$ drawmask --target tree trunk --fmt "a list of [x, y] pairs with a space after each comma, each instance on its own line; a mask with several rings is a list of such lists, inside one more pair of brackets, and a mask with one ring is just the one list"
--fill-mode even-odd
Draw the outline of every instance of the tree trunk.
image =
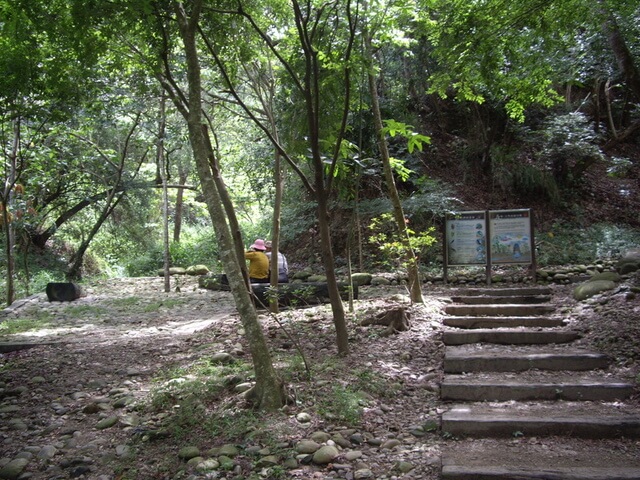
[[[173, 241], [179, 244], [181, 235], [182, 220], [184, 205], [184, 188], [178, 188], [176, 195], [175, 211], [174, 216], [174, 222]], [[187, 177], [186, 173], [181, 165], [179, 165], [179, 185], [186, 185]]]
[[[397, 227], [399, 236], [405, 252], [407, 273], [408, 273], [410, 298], [413, 303], [423, 303], [422, 289], [418, 267], [418, 260], [409, 242], [409, 236], [405, 221], [405, 217], [402, 206], [396, 186], [390, 161], [390, 157], [386, 142], [378, 99], [378, 92], [376, 86], [376, 78], [373, 73], [369, 73], [368, 77], [372, 106], [372, 111], [379, 149], [383, 166], [384, 175], [387, 186], [389, 198], [392, 204], [394, 217]], [[371, 45], [371, 39], [365, 30], [364, 37], [366, 52], [373, 63], [374, 55]]]
[[317, 198], [318, 207], [317, 208], [318, 224], [320, 236], [320, 247], [326, 278], [331, 307], [332, 307], [333, 320], [336, 331], [336, 337], [338, 352], [339, 355], [345, 355], [349, 353], [348, 335], [346, 324], [345, 312], [340, 293], [335, 270], [335, 259], [332, 248], [330, 228], [330, 216], [328, 206], [328, 199], [323, 190], [319, 190]]
[[[271, 287], [277, 289], [279, 274], [279, 262], [278, 258], [280, 235], [280, 222], [284, 185], [284, 178], [282, 170], [281, 159], [280, 153], [276, 150], [275, 152], [274, 165], [275, 196], [273, 209], [272, 230], [271, 240], [272, 242], [272, 250], [270, 279]], [[270, 311], [277, 314], [279, 310], [279, 304], [277, 298], [270, 298]], [[275, 130], [275, 123], [271, 124]]]
[[15, 257], [14, 253], [15, 239], [15, 229], [12, 223], [12, 216], [10, 209], [13, 203], [14, 195], [14, 190], [13, 190], [17, 175], [17, 160], [20, 138], [20, 119], [14, 121], [14, 132], [11, 150], [9, 157], [9, 169], [3, 193], [2, 211], [0, 213], [5, 231], [6, 237], [6, 304], [11, 306], [15, 299], [15, 286], [14, 282], [15, 276]]
[[72, 256], [70, 260], [70, 265], [66, 275], [67, 281], [71, 282], [82, 278], [82, 268], [85, 254], [96, 235], [106, 220], [111, 214], [122, 198], [121, 196], [114, 201], [110, 198], [108, 203], [105, 207], [89, 233]]
[[[162, 206], [163, 228], [163, 264], [164, 292], [170, 292], [170, 259], [168, 213], [167, 169], [166, 158], [164, 152], [164, 138], [166, 127], [166, 93], [163, 91], [161, 95], [160, 104], [160, 117], [158, 127], [158, 141], [156, 153], [156, 159], [162, 187]], [[183, 190], [179, 189], [180, 193]]]
[[633, 93], [637, 100], [640, 100], [640, 71], [634, 62], [634, 58], [629, 49], [622, 33], [619, 28], [614, 16], [608, 11], [604, 0], [599, 1], [604, 18], [603, 29], [608, 38], [611, 47], [619, 67], [625, 78], [627, 86]]
[[188, 113], [186, 117], [192, 149], [206, 202], [219, 242], [221, 258], [230, 286], [250, 347], [255, 374], [256, 384], [252, 397], [260, 408], [275, 410], [284, 405], [285, 399], [283, 384], [274, 369], [268, 347], [244, 278], [240, 262], [244, 263], [244, 258], [239, 258], [231, 235], [221, 197], [216, 185], [209, 160], [209, 148], [203, 127], [200, 67], [195, 37], [203, 0], [195, 0], [189, 17], [180, 3], [174, 3], [185, 51], [188, 88]]

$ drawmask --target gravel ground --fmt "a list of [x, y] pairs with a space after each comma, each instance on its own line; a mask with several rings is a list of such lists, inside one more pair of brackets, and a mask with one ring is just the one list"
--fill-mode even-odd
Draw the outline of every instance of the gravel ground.
[[[351, 352], [346, 358], [337, 357], [329, 306], [284, 310], [277, 318], [264, 314], [261, 318], [275, 361], [295, 402], [275, 414], [261, 416], [244, 410], [239, 394], [243, 385], [251, 383], [250, 356], [229, 293], [199, 289], [195, 278], [172, 279], [172, 292], [165, 293], [162, 278], [115, 279], [84, 286], [84, 297], [69, 303], [48, 303], [43, 293], [16, 303], [2, 315], [9, 322], [35, 320], [48, 325], [21, 334], [0, 336], [1, 344], [21, 342], [38, 346], [0, 355], [0, 466], [21, 465], [17, 479], [142, 479], [215, 478], [438, 479], [442, 450], [460, 445], [455, 439], [443, 438], [436, 429], [438, 417], [446, 407], [437, 396], [442, 374], [442, 309], [452, 292], [444, 287], [425, 287], [425, 306], [410, 306], [401, 287], [363, 287], [349, 322]], [[640, 304], [626, 287], [581, 304], [572, 300], [569, 287], [554, 287], [554, 300], [572, 328], [585, 334], [582, 345], [602, 347], [616, 356], [615, 373], [631, 379], [638, 375]], [[411, 330], [388, 336], [380, 326], [360, 326], [360, 322], [395, 307], [405, 307], [411, 318]], [[337, 448], [339, 456], [321, 464], [295, 449], [305, 440]], [[232, 359], [234, 368], [226, 368], [222, 389], [214, 380], [217, 370], [212, 366], [203, 378], [202, 361]], [[200, 385], [216, 386], [198, 391], [193, 404], [171, 385], [186, 384], [197, 374]], [[637, 451], [637, 441], [615, 441], [618, 451]], [[553, 448], [566, 440], [544, 439], [535, 444]], [[306, 372], [295, 344], [301, 349], [310, 372]], [[220, 449], [237, 448], [226, 457]], [[532, 439], [519, 439], [518, 449]], [[588, 448], [586, 443], [576, 442], [575, 448]], [[496, 441], [487, 441], [482, 445], [495, 447]]]

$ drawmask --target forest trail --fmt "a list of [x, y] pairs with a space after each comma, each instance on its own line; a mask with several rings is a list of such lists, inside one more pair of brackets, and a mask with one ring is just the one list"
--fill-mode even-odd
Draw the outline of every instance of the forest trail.
[[199, 288], [197, 277], [172, 277], [170, 292], [164, 292], [164, 279], [160, 277], [110, 279], [108, 291], [88, 285], [82, 287], [82, 296], [72, 302], [49, 302], [45, 293], [39, 293], [18, 301], [1, 312], [2, 318], [19, 318], [26, 322], [30, 318], [47, 324], [45, 328], [4, 336], [0, 344], [0, 352], [15, 350], [35, 345], [58, 343], [106, 343], [137, 338], [156, 337], [172, 337], [192, 334], [205, 329], [236, 312], [235, 306], [229, 294], [219, 292], [215, 293]]
[[[580, 335], [566, 326], [557, 306], [550, 303], [550, 288], [528, 288], [503, 288], [467, 289], [452, 297], [453, 304], [448, 306], [443, 323], [456, 329], [445, 330], [444, 379], [441, 386], [441, 399], [449, 404], [442, 417], [442, 434], [461, 439], [443, 449], [441, 478], [449, 480], [481, 479], [636, 479], [640, 478], [640, 459], [620, 449], [612, 449], [606, 438], [638, 438], [640, 434], [640, 413], [635, 406], [624, 404], [634, 391], [634, 384], [616, 378], [608, 372], [610, 357], [580, 345]], [[550, 450], [540, 437], [556, 437], [559, 441]], [[515, 441], [518, 437], [531, 438], [529, 442]]]

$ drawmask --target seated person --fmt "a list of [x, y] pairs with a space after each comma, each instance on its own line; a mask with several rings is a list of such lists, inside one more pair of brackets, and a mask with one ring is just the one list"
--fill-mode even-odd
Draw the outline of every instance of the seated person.
[[269, 260], [265, 252], [266, 248], [264, 240], [260, 239], [256, 239], [247, 252], [245, 252], [245, 259], [249, 260], [249, 278], [251, 283], [269, 283]]
[[[288, 265], [286, 257], [280, 252], [277, 252], [278, 283], [288, 283]], [[272, 265], [272, 241], [266, 241], [265, 244], [266, 251], [265, 253], [269, 260], [270, 265]]]
[[[264, 240], [260, 239], [256, 239], [255, 241], [244, 254], [245, 259], [249, 261], [249, 277], [250, 283], [269, 283], [269, 260], [265, 252], [266, 249]], [[220, 277], [220, 285], [229, 285], [227, 275], [223, 273]]]

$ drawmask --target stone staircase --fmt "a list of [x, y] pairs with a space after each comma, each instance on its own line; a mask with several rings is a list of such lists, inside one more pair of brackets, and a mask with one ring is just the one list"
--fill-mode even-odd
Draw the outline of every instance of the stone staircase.
[[[444, 340], [445, 345], [444, 368], [445, 376], [441, 386], [441, 397], [447, 404], [441, 423], [443, 436], [453, 439], [443, 447], [441, 478], [449, 480], [518, 479], [587, 480], [640, 479], [640, 458], [624, 451], [625, 442], [636, 442], [640, 435], [640, 411], [622, 401], [633, 394], [635, 385], [612, 377], [608, 370], [610, 360], [606, 355], [579, 346], [579, 335], [566, 327], [562, 318], [555, 313], [550, 286], [524, 288], [482, 288], [461, 290], [446, 309]], [[606, 439], [616, 439], [613, 447]]]

